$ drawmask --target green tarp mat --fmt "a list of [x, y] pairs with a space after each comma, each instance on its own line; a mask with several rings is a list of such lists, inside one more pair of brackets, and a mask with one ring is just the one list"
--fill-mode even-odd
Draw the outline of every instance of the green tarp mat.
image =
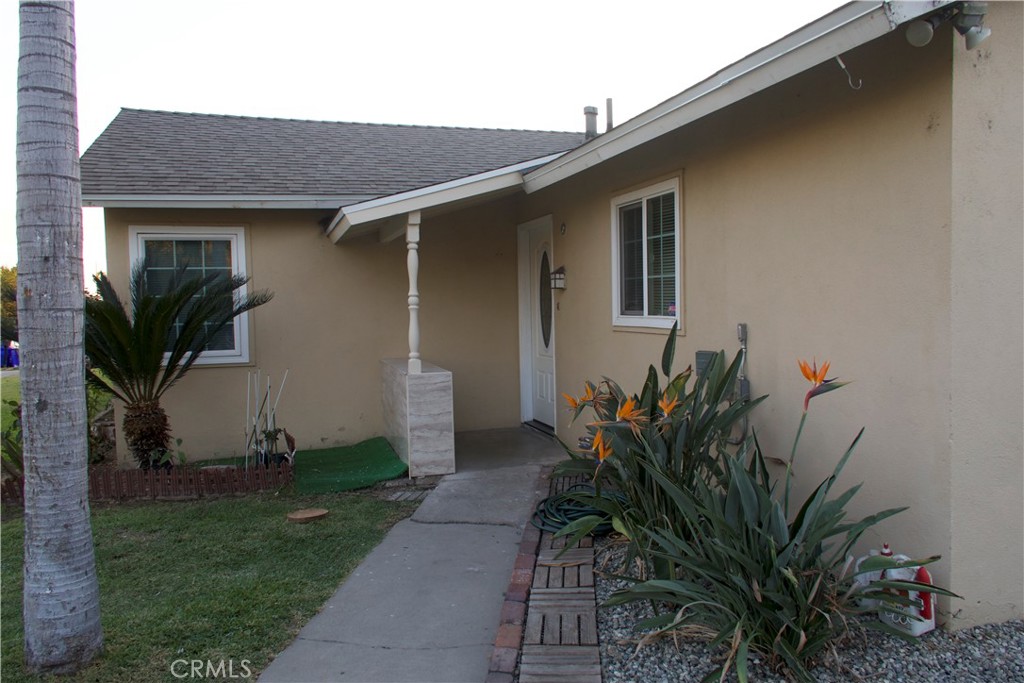
[[368, 487], [380, 482], [398, 477], [406, 473], [407, 467], [397, 456], [385, 438], [377, 437], [351, 446], [305, 451], [300, 451], [296, 454], [294, 468], [297, 493], [324, 493], [344, 491]]

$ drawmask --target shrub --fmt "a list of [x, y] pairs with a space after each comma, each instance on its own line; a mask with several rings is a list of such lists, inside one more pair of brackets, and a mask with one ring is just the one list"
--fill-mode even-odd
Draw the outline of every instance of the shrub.
[[[110, 408], [112, 395], [98, 387], [86, 386], [87, 420], [89, 426], [88, 443], [88, 464], [102, 463], [114, 449], [114, 444], [108, 436], [94, 429], [93, 426], [96, 419]], [[2, 465], [4, 474], [17, 478], [24, 475], [21, 417], [21, 403], [14, 400], [5, 400], [4, 403], [13, 419], [10, 424], [0, 435], [0, 446], [2, 446]]]
[[13, 418], [9, 426], [0, 433], [0, 465], [4, 474], [14, 478], [21, 478], [24, 474], [21, 421], [21, 406], [20, 402], [12, 400], [3, 401]]
[[[861, 487], [857, 485], [834, 497], [831, 490], [864, 431], [859, 432], [830, 475], [804, 501], [790, 519], [792, 465], [810, 398], [843, 385], [824, 379], [828, 364], [808, 372], [814, 386], [805, 399], [805, 410], [785, 473], [781, 495], [777, 494], [756, 436], [751, 436], [736, 455], [722, 453], [718, 472], [712, 478], [697, 478], [692, 488], [684, 488], [647, 463], [642, 464], [661, 491], [676, 507], [678, 524], [655, 518], [640, 531], [650, 542], [653, 556], [680, 568], [678, 577], [640, 582], [615, 594], [607, 605], [643, 599], [673, 608], [637, 626], [665, 631], [678, 629], [711, 637], [712, 643], [729, 645], [727, 660], [708, 678], [723, 678], [734, 662], [740, 682], [746, 680], [746, 659], [750, 649], [765, 655], [774, 666], [788, 669], [800, 680], [811, 681], [807, 665], [855, 625], [883, 630], [902, 637], [910, 637], [877, 620], [851, 621], [868, 610], [857, 605], [861, 596], [881, 601], [883, 610], [891, 611], [915, 603], [897, 592], [910, 590], [954, 595], [942, 589], [914, 582], [877, 580], [861, 593], [853, 580], [851, 548], [866, 529], [906, 508], [888, 509], [852, 523], [846, 521], [845, 507]], [[860, 572], [885, 568], [924, 565], [939, 557], [901, 562], [881, 557], [863, 565]]]
[[[616, 382], [607, 378], [597, 385], [587, 381], [583, 397], [565, 396], [576, 420], [587, 409], [591, 409], [598, 419], [586, 426], [594, 448], [577, 454], [567, 448], [572, 458], [559, 466], [558, 474], [586, 474], [594, 478], [595, 492], [578, 491], [572, 496], [603, 514], [585, 516], [563, 529], [559, 535], [571, 535], [574, 541], [608, 520], [631, 541], [630, 559], [638, 554], [650, 562], [660, 577], [674, 576], [671, 557], [650, 554], [651, 543], [642, 530], [653, 521], [676, 530], [686, 528], [680, 511], [657, 480], [663, 480], [682, 490], [691, 490], [698, 482], [710, 480], [718, 470], [718, 453], [726, 451], [728, 434], [764, 397], [752, 401], [732, 395], [743, 360], [741, 351], [727, 368], [724, 352], [717, 352], [688, 393], [687, 385], [693, 376], [692, 367], [672, 376], [676, 331], [674, 326], [664, 347], [661, 366], [666, 382], [662, 390], [657, 370], [651, 365], [640, 395], [627, 395]], [[620, 492], [621, 496], [602, 496], [602, 487]]]
[[146, 468], [165, 462], [171, 448], [170, 425], [160, 401], [165, 392], [184, 376], [222, 330], [240, 314], [264, 304], [273, 297], [269, 292], [239, 293], [250, 280], [242, 275], [227, 276], [217, 273], [195, 276], [185, 262], [172, 272], [169, 284], [161, 288], [151, 287], [147, 275], [147, 263], [143, 259], [133, 267], [130, 278], [130, 298], [126, 306], [105, 273], [94, 276], [98, 294], [85, 299], [84, 349], [89, 362], [87, 377], [90, 383], [110, 393], [125, 404], [122, 428], [126, 444], [141, 467]]

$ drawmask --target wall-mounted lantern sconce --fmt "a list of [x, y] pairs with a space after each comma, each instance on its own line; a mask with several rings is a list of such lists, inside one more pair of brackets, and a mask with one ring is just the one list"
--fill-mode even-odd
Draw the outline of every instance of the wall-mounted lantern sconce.
[[551, 288], [554, 290], [566, 290], [566, 276], [565, 267], [561, 266], [551, 273]]

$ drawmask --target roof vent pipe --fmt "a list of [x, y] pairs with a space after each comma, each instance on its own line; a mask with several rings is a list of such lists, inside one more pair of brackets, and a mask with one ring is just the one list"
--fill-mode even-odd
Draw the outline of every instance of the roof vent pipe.
[[590, 140], [597, 137], [597, 120], [598, 108], [594, 106], [585, 106], [584, 111], [586, 124], [585, 133], [585, 139]]
[[611, 131], [613, 127], [613, 111], [612, 98], [607, 98], [606, 101], [606, 132]]

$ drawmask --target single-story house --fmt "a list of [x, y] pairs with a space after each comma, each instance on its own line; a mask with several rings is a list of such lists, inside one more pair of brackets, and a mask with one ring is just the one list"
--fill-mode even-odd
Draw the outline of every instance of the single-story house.
[[229, 251], [231, 266], [277, 296], [236, 324], [233, 342], [210, 354], [164, 400], [175, 433], [188, 451], [231, 456], [242, 451], [247, 374], [257, 367], [277, 378], [290, 371], [278, 419], [307, 447], [348, 443], [385, 433], [418, 474], [451, 470], [453, 432], [538, 423], [571, 444], [580, 432], [556, 396], [581, 393], [584, 380], [609, 376], [636, 392], [674, 322], [680, 325], [676, 357], [692, 361], [700, 349], [738, 351], [737, 325], [747, 325], [747, 376], [753, 395], [771, 394], [750, 420], [768, 454], [786, 456], [796, 430], [806, 389], [796, 359], [816, 357], [852, 385], [813, 402], [796, 468], [804, 492], [824, 478], [862, 425], [867, 432], [843, 476], [850, 483], [867, 482], [850, 507], [857, 516], [904, 504], [911, 508], [882, 524], [861, 550], [886, 542], [913, 557], [939, 553], [936, 581], [965, 597], [942, 604], [952, 627], [1024, 617], [1024, 123], [1022, 55], [1024, 5], [1018, 3], [858, 2], [845, 5], [608, 132], [584, 134], [330, 123], [123, 110], [82, 158], [83, 204], [104, 207], [109, 275], [125, 289], [130, 266], [153, 243], [199, 243]]

